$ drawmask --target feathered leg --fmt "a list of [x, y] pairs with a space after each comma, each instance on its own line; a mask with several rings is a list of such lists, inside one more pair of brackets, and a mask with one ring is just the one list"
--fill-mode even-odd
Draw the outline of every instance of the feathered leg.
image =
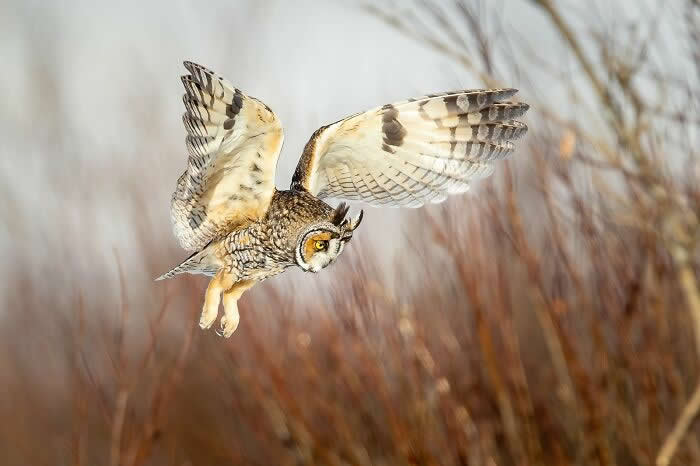
[[230, 337], [236, 329], [240, 320], [237, 304], [237, 302], [244, 292], [250, 288], [255, 284], [255, 280], [247, 280], [235, 283], [229, 289], [224, 292], [223, 296], [224, 316], [223, 315], [220, 322], [221, 328], [220, 335], [226, 338]]
[[234, 283], [234, 279], [233, 275], [225, 273], [222, 268], [211, 280], [207, 288], [205, 295], [205, 299], [202, 313], [200, 319], [200, 327], [203, 329], [209, 329], [217, 317], [219, 305], [222, 293], [232, 287]]

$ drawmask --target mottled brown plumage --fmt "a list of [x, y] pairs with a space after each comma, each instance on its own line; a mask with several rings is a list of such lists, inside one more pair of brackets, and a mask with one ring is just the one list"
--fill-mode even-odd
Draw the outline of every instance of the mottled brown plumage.
[[296, 265], [297, 238], [309, 225], [322, 222], [332, 223], [336, 211], [327, 204], [304, 191], [292, 190], [288, 191], [276, 191], [265, 216], [244, 228], [232, 232], [221, 242], [223, 255], [222, 260], [226, 271], [240, 280], [252, 279], [260, 281], [282, 272], [285, 268]]
[[250, 287], [293, 266], [316, 273], [336, 260], [362, 220], [362, 212], [354, 219], [347, 218], [348, 207], [341, 203], [335, 210], [321, 199], [329, 197], [358, 200], [374, 205], [415, 207], [444, 200], [448, 195], [466, 191], [471, 181], [492, 174], [494, 161], [513, 152], [513, 142], [527, 132], [526, 124], [515, 120], [527, 111], [527, 104], [505, 101], [518, 91], [511, 89], [464, 90], [431, 95], [386, 105], [338, 121], [315, 131], [303, 151], [288, 191], [277, 191], [274, 185], [275, 168], [283, 140], [282, 126], [272, 110], [262, 102], [241, 92], [215, 73], [199, 65], [185, 61], [189, 74], [181, 79], [185, 88], [183, 122], [187, 131], [186, 144], [189, 154], [187, 169], [179, 179], [170, 207], [175, 234], [184, 248], [195, 253], [160, 279], [183, 273], [196, 273], [213, 276], [207, 289], [200, 325], [207, 329], [217, 317], [219, 304], [223, 300], [222, 335], [229, 337], [238, 325], [237, 299]]

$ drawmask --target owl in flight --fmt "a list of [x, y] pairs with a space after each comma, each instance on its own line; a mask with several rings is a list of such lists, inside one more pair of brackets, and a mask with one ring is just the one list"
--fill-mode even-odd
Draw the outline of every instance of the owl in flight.
[[530, 106], [506, 100], [518, 91], [514, 89], [458, 90], [411, 99], [359, 113], [317, 129], [306, 144], [288, 190], [277, 190], [274, 183], [276, 165], [283, 143], [282, 125], [270, 108], [258, 99], [244, 94], [219, 75], [193, 62], [183, 63], [189, 74], [181, 78], [185, 88], [183, 121], [187, 132], [186, 143], [189, 155], [186, 171], [179, 177], [171, 202], [171, 217], [176, 238], [193, 255], [158, 279], [166, 279], [185, 272], [212, 276], [206, 292], [199, 326], [207, 330], [216, 320], [221, 299], [224, 307], [220, 334], [228, 338], [239, 325], [237, 301], [252, 286], [293, 266], [315, 273], [336, 261], [362, 220], [362, 211], [352, 219], [344, 202], [333, 208], [323, 200], [328, 198], [363, 201], [373, 206], [417, 206], [444, 201], [448, 195], [466, 192], [471, 181], [491, 175], [496, 160], [504, 158], [514, 150], [513, 142], [527, 132], [527, 125], [515, 119], [524, 115]]

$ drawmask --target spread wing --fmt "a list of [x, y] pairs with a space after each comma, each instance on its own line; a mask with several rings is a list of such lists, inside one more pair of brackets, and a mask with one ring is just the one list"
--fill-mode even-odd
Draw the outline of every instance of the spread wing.
[[292, 188], [305, 189], [321, 198], [328, 197], [364, 201], [372, 205], [406, 206], [418, 207], [428, 202], [442, 202], [449, 194], [467, 191], [470, 180], [489, 176], [493, 170], [493, 162], [510, 154], [514, 148], [513, 142], [527, 132], [527, 125], [514, 119], [523, 115], [530, 107], [526, 104], [505, 101], [518, 91], [514, 89], [493, 89], [489, 90], [465, 90], [432, 95], [388, 105], [349, 117], [317, 130], [307, 144], [293, 177]]
[[191, 73], [181, 78], [185, 88], [183, 99], [186, 110], [182, 118], [187, 132], [186, 143], [189, 154], [187, 168], [179, 179], [171, 203], [171, 217], [175, 234], [184, 249], [192, 251], [201, 249], [213, 239], [224, 235], [233, 228], [244, 225], [262, 216], [267, 209], [274, 191], [274, 177], [276, 165], [283, 142], [283, 131], [279, 121], [271, 109], [257, 99], [247, 96], [215, 73], [195, 63], [185, 62], [184, 66]]

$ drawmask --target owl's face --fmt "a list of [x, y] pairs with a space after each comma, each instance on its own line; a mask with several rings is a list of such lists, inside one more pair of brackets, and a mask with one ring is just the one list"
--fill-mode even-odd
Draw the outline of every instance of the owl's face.
[[351, 239], [354, 231], [361, 223], [363, 212], [353, 219], [344, 219], [348, 208], [342, 203], [335, 211], [330, 221], [326, 220], [315, 223], [306, 228], [298, 237], [296, 248], [296, 262], [304, 271], [317, 272], [334, 262], [337, 257], [341, 254], [345, 246]]

